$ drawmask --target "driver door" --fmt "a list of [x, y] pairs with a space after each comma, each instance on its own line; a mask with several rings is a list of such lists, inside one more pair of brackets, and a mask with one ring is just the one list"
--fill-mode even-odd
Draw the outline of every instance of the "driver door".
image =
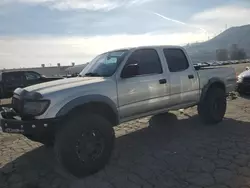
[[118, 89], [118, 101], [120, 113], [120, 118], [124, 119], [143, 114], [163, 108], [166, 103], [168, 97], [169, 89], [166, 83], [167, 81], [164, 75], [162, 65], [158, 53], [155, 49], [148, 48], [146, 49], [141, 49], [134, 51], [128, 59], [126, 63], [125, 67], [129, 64], [137, 63], [139, 67], [138, 74], [132, 77], [126, 78], [122, 78], [118, 79], [117, 87]]

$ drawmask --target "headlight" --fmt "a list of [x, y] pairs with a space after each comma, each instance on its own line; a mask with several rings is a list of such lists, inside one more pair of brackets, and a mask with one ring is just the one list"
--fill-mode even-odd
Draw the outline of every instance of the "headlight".
[[242, 76], [238, 76], [237, 82], [239, 83], [243, 81], [243, 77]]
[[38, 101], [25, 101], [24, 103], [23, 110], [23, 114], [28, 115], [37, 116], [43, 114], [47, 109], [50, 103], [50, 101], [48, 100], [42, 100]]

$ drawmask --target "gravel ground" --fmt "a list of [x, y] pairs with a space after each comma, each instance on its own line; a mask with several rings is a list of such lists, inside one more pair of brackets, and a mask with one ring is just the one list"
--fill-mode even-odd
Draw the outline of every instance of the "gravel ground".
[[0, 188], [46, 188], [50, 187], [63, 188], [69, 187], [84, 188], [129, 188], [133, 187], [138, 188], [163, 188], [168, 187], [185, 188], [196, 187], [194, 188], [208, 187], [206, 188], [219, 187], [223, 188], [231, 187], [233, 188], [250, 187], [250, 140], [249, 136], [250, 132], [250, 110], [249, 99], [245, 98], [238, 98], [228, 102], [228, 110], [224, 121], [216, 126], [207, 126], [202, 124], [197, 116], [196, 108], [191, 108], [184, 111], [184, 113], [174, 112], [141, 119], [123, 124], [116, 128], [116, 144], [111, 161], [105, 169], [96, 174], [77, 181], [67, 180], [55, 164], [52, 150], [45, 147], [37, 143], [30, 141], [19, 135], [13, 135], [0, 133]]
[[169, 188], [230, 188], [243, 188], [250, 187], [250, 140], [249, 136], [250, 132], [250, 99], [241, 97], [234, 100], [229, 100], [227, 112], [224, 121], [215, 126], [207, 126], [201, 123], [197, 115], [196, 108], [191, 108], [184, 111], [184, 113], [178, 112], [173, 112], [149, 117], [126, 123], [116, 127], [116, 143], [112, 158], [109, 164], [102, 170], [98, 173], [80, 180], [70, 180], [60, 171], [55, 162], [52, 149], [46, 148], [40, 144], [29, 140], [20, 135], [0, 133], [0, 188], [73, 188]]

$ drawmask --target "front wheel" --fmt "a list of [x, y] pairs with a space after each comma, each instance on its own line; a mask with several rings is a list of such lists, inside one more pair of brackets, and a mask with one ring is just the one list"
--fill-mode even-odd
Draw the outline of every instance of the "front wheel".
[[211, 124], [215, 124], [221, 122], [223, 119], [226, 111], [227, 103], [226, 99], [226, 95], [225, 91], [221, 88], [215, 88], [210, 88], [207, 92], [206, 96], [205, 97], [198, 105], [198, 113], [203, 121], [206, 123]]
[[106, 165], [110, 158], [113, 148], [115, 135], [111, 123], [101, 116], [93, 114], [87, 114], [89, 115], [79, 116], [70, 119], [65, 125], [58, 133], [56, 136], [54, 149], [55, 151], [56, 157], [61, 167], [75, 177], [80, 178], [94, 173], [100, 170]]

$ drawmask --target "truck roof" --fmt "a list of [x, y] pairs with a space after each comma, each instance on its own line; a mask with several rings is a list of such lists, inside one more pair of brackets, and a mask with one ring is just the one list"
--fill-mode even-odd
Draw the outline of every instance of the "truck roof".
[[173, 48], [184, 49], [183, 47], [176, 45], [147, 45], [143, 46], [139, 46], [133, 47], [122, 48], [114, 49], [107, 52], [109, 52], [123, 50], [139, 49], [142, 48]]

